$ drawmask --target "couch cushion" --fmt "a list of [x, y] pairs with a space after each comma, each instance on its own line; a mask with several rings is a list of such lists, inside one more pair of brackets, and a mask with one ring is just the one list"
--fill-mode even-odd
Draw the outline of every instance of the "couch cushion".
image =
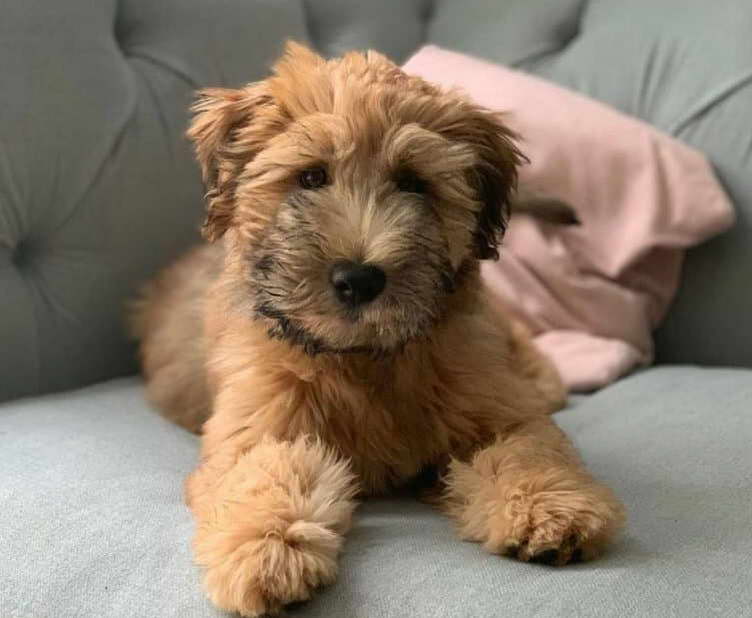
[[78, 386], [135, 370], [134, 356], [124, 330], [124, 304], [141, 282], [196, 239], [203, 211], [201, 178], [183, 134], [194, 89], [204, 85], [237, 85], [263, 76], [287, 36], [305, 39], [305, 11], [298, 0], [159, 0], [71, 0], [63, 3], [33, 0], [3, 4], [0, 22], [0, 366], [0, 399]]
[[701, 0], [600, 0], [594, 3], [583, 0], [503, 0], [470, 0], [463, 2], [436, 0], [427, 32], [429, 42], [528, 70], [605, 102], [629, 114], [645, 120], [707, 154], [738, 210], [738, 224], [732, 231], [689, 253], [679, 294], [657, 338], [657, 354], [661, 361], [752, 366], [752, 328], [743, 328], [752, 313], [752, 288], [748, 282], [752, 264], [752, 91], [752, 8], [747, 0], [721, 0], [711, 3]]
[[[646, 370], [577, 403], [555, 418], [575, 439], [593, 470], [616, 490], [628, 506], [630, 521], [623, 540], [598, 562], [559, 569], [522, 564], [484, 554], [476, 544], [458, 542], [448, 521], [427, 507], [406, 498], [372, 501], [361, 507], [343, 557], [339, 581], [311, 602], [291, 609], [289, 615], [319, 618], [494, 618], [498, 616], [675, 616], [744, 615], [752, 603], [752, 578], [747, 565], [752, 546], [752, 489], [750, 485], [752, 418], [752, 371], [669, 367]], [[0, 615], [6, 617], [58, 618], [64, 616], [115, 618], [224, 616], [202, 598], [199, 572], [192, 564], [188, 542], [193, 527], [181, 497], [182, 482], [196, 459], [197, 440], [152, 412], [144, 402], [141, 383], [126, 378], [75, 392], [0, 405]]]
[[432, 7], [432, 0], [346, 0], [304, 0], [310, 39], [321, 53], [327, 56], [336, 56], [353, 49], [376, 49], [400, 63], [423, 42], [426, 19]]

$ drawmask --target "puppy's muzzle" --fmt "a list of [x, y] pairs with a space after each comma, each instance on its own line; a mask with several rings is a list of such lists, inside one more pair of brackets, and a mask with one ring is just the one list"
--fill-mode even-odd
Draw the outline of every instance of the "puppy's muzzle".
[[380, 295], [386, 284], [386, 276], [383, 270], [373, 265], [344, 261], [334, 263], [330, 273], [330, 281], [338, 300], [349, 308], [355, 308], [372, 301]]

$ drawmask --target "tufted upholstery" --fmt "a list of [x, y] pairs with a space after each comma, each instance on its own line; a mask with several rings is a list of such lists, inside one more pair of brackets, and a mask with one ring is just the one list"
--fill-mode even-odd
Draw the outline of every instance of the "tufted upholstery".
[[586, 93], [646, 120], [708, 153], [739, 209], [737, 229], [689, 255], [682, 291], [658, 337], [658, 354], [663, 360], [752, 366], [752, 293], [749, 288], [752, 258], [752, 112], [752, 11], [747, 0], [661, 0], [557, 0], [383, 0], [97, 0], [27, 0], [23, 3], [0, 0], [0, 351], [0, 399], [72, 387], [134, 371], [133, 349], [123, 328], [124, 304], [143, 280], [194, 240], [202, 210], [200, 181], [183, 134], [192, 90], [203, 85], [234, 85], [261, 77], [285, 37], [308, 40], [330, 55], [352, 47], [376, 47], [401, 60], [425, 40], [529, 70]]

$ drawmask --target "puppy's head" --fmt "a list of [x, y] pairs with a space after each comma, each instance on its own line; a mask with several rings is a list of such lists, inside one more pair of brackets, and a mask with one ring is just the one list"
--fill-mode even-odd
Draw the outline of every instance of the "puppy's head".
[[270, 78], [238, 90], [213, 89], [202, 92], [190, 132], [208, 189], [208, 215], [203, 232], [210, 241], [225, 236], [240, 307], [267, 323], [270, 334], [304, 346], [308, 352], [389, 352], [426, 333], [437, 320], [468, 266], [478, 259], [495, 258], [520, 157], [509, 132], [496, 115], [451, 92], [445, 92], [416, 77], [410, 77], [378, 53], [351, 53], [338, 60], [326, 61], [300, 45], [291, 44]]

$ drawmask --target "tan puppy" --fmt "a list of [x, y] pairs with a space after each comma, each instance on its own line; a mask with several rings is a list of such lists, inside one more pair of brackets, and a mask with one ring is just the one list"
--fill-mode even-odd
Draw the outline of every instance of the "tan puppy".
[[136, 317], [150, 396], [169, 418], [195, 431], [204, 423], [201, 464], [186, 483], [187, 500], [196, 517], [195, 552], [210, 597], [218, 606], [250, 617], [279, 610], [286, 603], [308, 598], [315, 587], [332, 582], [358, 494], [375, 494], [405, 483], [429, 466], [440, 469], [443, 508], [456, 522], [461, 538], [482, 542], [487, 551], [560, 564], [596, 555], [622, 524], [622, 508], [609, 490], [592, 479], [548, 414], [561, 406], [566, 396], [556, 372], [537, 354], [525, 332], [490, 302], [479, 278], [478, 260], [496, 257], [520, 155], [499, 117], [462, 97], [407, 75], [381, 55], [352, 53], [330, 62], [292, 43], [270, 79], [236, 90], [211, 89], [202, 94], [190, 132], [209, 190], [205, 236], [216, 243], [199, 248], [167, 270], [149, 286]]

